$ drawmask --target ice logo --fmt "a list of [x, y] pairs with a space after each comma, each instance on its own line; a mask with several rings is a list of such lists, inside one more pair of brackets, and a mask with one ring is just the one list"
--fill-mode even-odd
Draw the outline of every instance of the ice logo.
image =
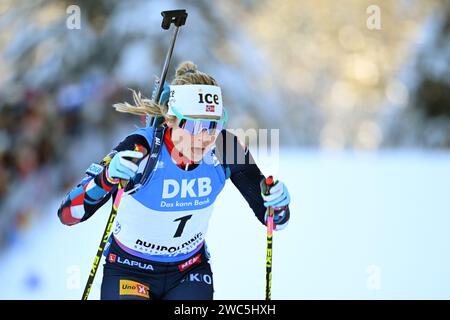
[[[181, 179], [181, 186], [178, 181], [174, 179], [164, 179], [162, 197], [165, 199], [177, 197], [179, 194], [181, 198], [186, 198], [188, 195], [193, 198], [198, 197], [203, 197], [207, 196], [211, 193], [212, 189], [211, 184], [211, 179], [208, 177], [201, 177], [203, 178], [185, 179]], [[195, 184], [196, 186], [194, 191]]]

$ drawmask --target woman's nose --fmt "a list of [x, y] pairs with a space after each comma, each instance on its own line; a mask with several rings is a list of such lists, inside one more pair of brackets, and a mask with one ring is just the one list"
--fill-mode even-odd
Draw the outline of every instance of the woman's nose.
[[213, 137], [206, 132], [208, 131], [203, 131], [193, 137], [195, 143], [198, 144], [206, 145], [210, 143], [212, 141]]

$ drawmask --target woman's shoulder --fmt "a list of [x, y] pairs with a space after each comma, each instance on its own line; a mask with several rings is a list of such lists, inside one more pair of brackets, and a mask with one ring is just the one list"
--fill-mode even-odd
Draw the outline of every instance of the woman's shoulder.
[[141, 127], [143, 128], [138, 128], [125, 137], [113, 150], [119, 151], [130, 150], [134, 150], [136, 144], [145, 147], [149, 151], [150, 147], [154, 134], [154, 129], [150, 127]]
[[139, 127], [141, 128], [137, 128], [130, 136], [135, 135], [142, 136], [146, 138], [149, 143], [153, 140], [154, 135], [155, 131], [155, 128], [151, 127]]
[[215, 153], [221, 163], [226, 165], [253, 164], [255, 163], [253, 157], [252, 157], [248, 147], [237, 135], [230, 131], [223, 129], [217, 138], [215, 144]]

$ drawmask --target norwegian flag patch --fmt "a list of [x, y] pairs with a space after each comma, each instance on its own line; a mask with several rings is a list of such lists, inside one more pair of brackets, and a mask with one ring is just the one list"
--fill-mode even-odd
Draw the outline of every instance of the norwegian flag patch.
[[206, 105], [206, 107], [205, 111], [208, 112], [215, 112], [215, 105]]
[[110, 263], [115, 263], [116, 261], [117, 256], [116, 255], [111, 253], [110, 255], [109, 253], [109, 257], [108, 259]]

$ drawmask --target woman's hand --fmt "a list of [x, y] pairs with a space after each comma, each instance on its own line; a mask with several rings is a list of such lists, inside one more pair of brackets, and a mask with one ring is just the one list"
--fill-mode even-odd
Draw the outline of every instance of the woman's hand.
[[144, 155], [142, 152], [127, 150], [124, 151], [121, 151], [115, 154], [112, 159], [108, 167], [107, 175], [109, 178], [116, 179], [131, 180], [135, 175], [138, 169], [138, 165], [132, 161], [136, 161], [142, 158]]
[[[267, 207], [271, 206], [274, 210], [274, 220], [275, 230], [280, 230], [285, 228], [290, 218], [290, 213], [289, 209], [290, 197], [287, 187], [280, 181], [276, 181], [274, 185], [270, 187], [264, 186], [262, 184], [262, 190], [261, 194], [264, 201], [264, 206]], [[267, 222], [268, 210], [266, 210], [265, 219], [266, 224]]]
[[290, 196], [287, 187], [280, 181], [276, 181], [274, 185], [270, 187], [269, 186], [268, 194], [262, 193], [262, 196], [264, 201], [264, 205], [265, 207], [269, 207], [270, 206], [275, 208], [277, 207], [281, 207], [289, 205], [290, 201]]

